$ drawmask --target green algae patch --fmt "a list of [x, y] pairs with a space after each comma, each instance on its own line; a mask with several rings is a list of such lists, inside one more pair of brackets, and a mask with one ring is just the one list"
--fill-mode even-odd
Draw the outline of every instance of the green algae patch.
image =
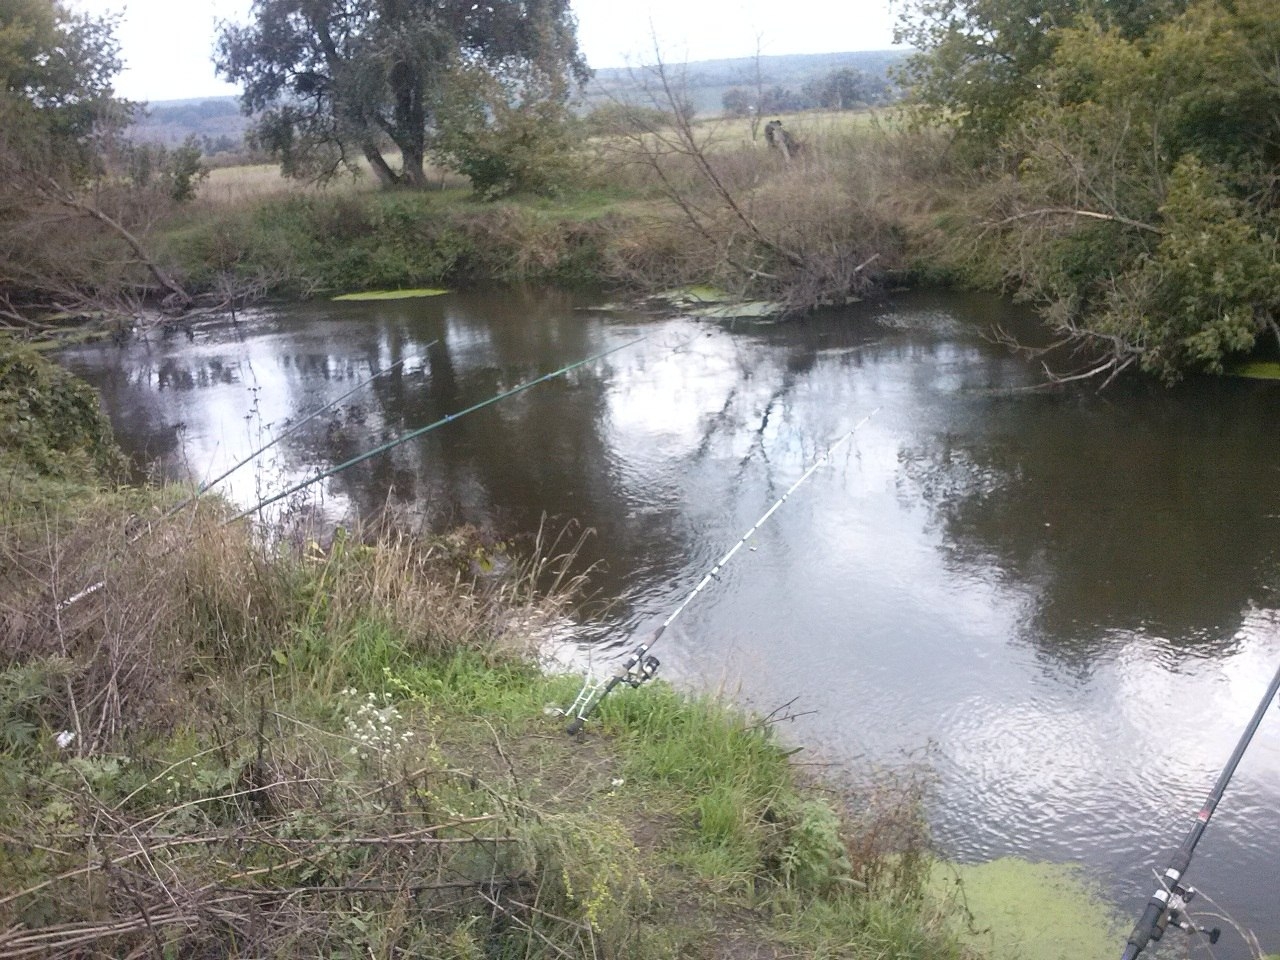
[[372, 291], [352, 293], [332, 297], [332, 301], [382, 301], [432, 297], [447, 294], [449, 290], [432, 288], [419, 288], [417, 289], [404, 289], [384, 291]]
[[959, 933], [992, 960], [1113, 960], [1122, 950], [1127, 933], [1123, 920], [1075, 866], [1039, 863], [1013, 858], [1003, 858], [986, 863], [962, 866], [941, 863], [935, 870], [930, 884], [935, 893], [959, 906], [961, 915], [967, 911], [971, 919]]
[[1251, 361], [1233, 365], [1227, 367], [1226, 371], [1228, 375], [1251, 379], [1274, 380], [1280, 380], [1280, 362], [1270, 361]]

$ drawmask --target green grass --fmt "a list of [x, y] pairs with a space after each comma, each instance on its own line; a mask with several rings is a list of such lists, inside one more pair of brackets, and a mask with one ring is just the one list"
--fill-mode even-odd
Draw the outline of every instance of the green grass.
[[[181, 521], [180, 539], [158, 530], [131, 555], [106, 554], [115, 571], [94, 598], [94, 617], [67, 614], [64, 657], [34, 658], [7, 646], [1, 672], [0, 835], [46, 837], [39, 847], [10, 841], [0, 880], [16, 897], [0, 905], [0, 948], [22, 943], [23, 930], [45, 931], [55, 957], [79, 950], [58, 933], [67, 922], [84, 925], [102, 951], [126, 953], [158, 937], [163, 952], [179, 953], [212, 942], [227, 956], [320, 955], [415, 950], [434, 956], [591, 956], [591, 950], [637, 958], [704, 955], [715, 944], [741, 936], [771, 952], [794, 942], [821, 956], [868, 922], [869, 885], [858, 882], [836, 805], [800, 781], [767, 727], [713, 698], [689, 699], [661, 682], [611, 697], [580, 739], [566, 736], [565, 719], [547, 708], [571, 701], [579, 680], [541, 672], [523, 649], [491, 634], [497, 603], [529, 602], [524, 587], [480, 595], [457, 577], [458, 559], [474, 549], [465, 536], [435, 540], [338, 538], [325, 548], [266, 550], [207, 509]], [[94, 523], [67, 539], [79, 546], [59, 560], [58, 580], [79, 583], [104, 561], [94, 538], [119, 539], [94, 511]], [[105, 675], [94, 650], [146, 668], [108, 703], [93, 695]], [[929, 917], [913, 928], [928, 957], [955, 957], [954, 936]], [[920, 909], [908, 882], [874, 892], [907, 928]], [[220, 912], [193, 919], [182, 911], [212, 888], [223, 891]], [[425, 876], [460, 885], [414, 897], [402, 892]], [[14, 610], [34, 596], [11, 575], [2, 586]], [[21, 560], [30, 542], [11, 528], [4, 543], [8, 556]], [[62, 863], [78, 863], [91, 835], [95, 852], [86, 869], [66, 875]], [[254, 938], [234, 933], [236, 917], [260, 917]], [[167, 550], [163, 576], [145, 576], [157, 549]], [[505, 877], [490, 900], [463, 892]], [[114, 897], [118, 876], [128, 876], [134, 894]], [[68, 749], [54, 742], [62, 730], [81, 732]], [[868, 944], [842, 956], [875, 956], [882, 945]], [[830, 904], [830, 921], [811, 911], [817, 902]]]

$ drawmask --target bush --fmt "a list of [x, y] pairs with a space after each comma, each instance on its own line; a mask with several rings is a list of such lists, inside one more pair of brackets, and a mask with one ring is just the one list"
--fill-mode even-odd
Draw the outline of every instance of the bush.
[[468, 177], [477, 196], [494, 199], [512, 194], [554, 195], [571, 183], [578, 161], [561, 78], [527, 77], [519, 84], [501, 79], [485, 71], [461, 72], [453, 83], [439, 116], [440, 131], [432, 143], [435, 156], [444, 164]]
[[99, 407], [97, 396], [90, 387], [28, 348], [0, 339], [0, 454], [19, 460], [41, 475], [70, 479], [114, 478], [124, 467], [123, 457], [114, 442], [110, 425]]

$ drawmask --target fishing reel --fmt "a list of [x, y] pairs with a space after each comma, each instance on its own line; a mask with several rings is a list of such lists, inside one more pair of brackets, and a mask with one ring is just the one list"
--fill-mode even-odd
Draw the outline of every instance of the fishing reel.
[[654, 656], [636, 651], [623, 663], [621, 680], [636, 689], [647, 681], [653, 679], [659, 669], [660, 661]]
[[1210, 944], [1216, 944], [1221, 934], [1220, 928], [1216, 927], [1211, 928], [1194, 923], [1185, 913], [1187, 905], [1196, 895], [1197, 891], [1192, 886], [1175, 883], [1169, 891], [1168, 905], [1157, 920], [1151, 931], [1151, 940], [1159, 941], [1167, 928], [1171, 924], [1190, 935], [1203, 934], [1207, 936]]
[[632, 653], [614, 676], [608, 679], [587, 679], [574, 702], [560, 713], [574, 717], [566, 731], [571, 735], [579, 733], [583, 728], [587, 719], [605, 697], [621, 682], [636, 688], [655, 676], [661, 662], [655, 657], [646, 653], [647, 648], [643, 646]]

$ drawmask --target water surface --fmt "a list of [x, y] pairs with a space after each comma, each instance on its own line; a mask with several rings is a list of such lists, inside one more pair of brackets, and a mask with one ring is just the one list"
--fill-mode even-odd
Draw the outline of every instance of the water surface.
[[[1010, 855], [1082, 865], [1126, 914], [1137, 915], [1279, 665], [1280, 383], [1197, 381], [1172, 391], [1145, 384], [1035, 392], [1039, 368], [988, 339], [992, 325], [1029, 332], [1026, 314], [997, 298], [920, 293], [789, 324], [725, 323], [602, 312], [586, 300], [546, 291], [505, 290], [427, 300], [264, 309], [237, 324], [209, 323], [183, 336], [69, 350], [63, 361], [99, 388], [123, 445], [154, 473], [209, 478], [376, 370], [406, 362], [234, 475], [221, 489], [244, 506], [385, 441], [583, 358], [642, 336], [641, 342], [462, 418], [282, 501], [279, 512], [336, 520], [388, 506], [432, 524], [472, 523], [506, 537], [576, 522], [595, 531], [583, 549], [600, 596], [616, 602], [583, 626], [582, 644], [600, 668], [650, 634], [712, 566], [833, 442], [874, 411], [872, 418], [790, 498], [661, 640], [664, 674], [683, 683], [725, 688], [764, 713], [794, 700], [785, 732], [840, 769], [925, 758], [938, 775], [931, 813], [938, 840], [954, 858], [978, 861]], [[1189, 879], [1280, 952], [1280, 897], [1273, 881], [1280, 844], [1280, 711], [1270, 711], [1199, 848]], [[1245, 950], [1227, 933], [1215, 955], [1242, 959]]]

